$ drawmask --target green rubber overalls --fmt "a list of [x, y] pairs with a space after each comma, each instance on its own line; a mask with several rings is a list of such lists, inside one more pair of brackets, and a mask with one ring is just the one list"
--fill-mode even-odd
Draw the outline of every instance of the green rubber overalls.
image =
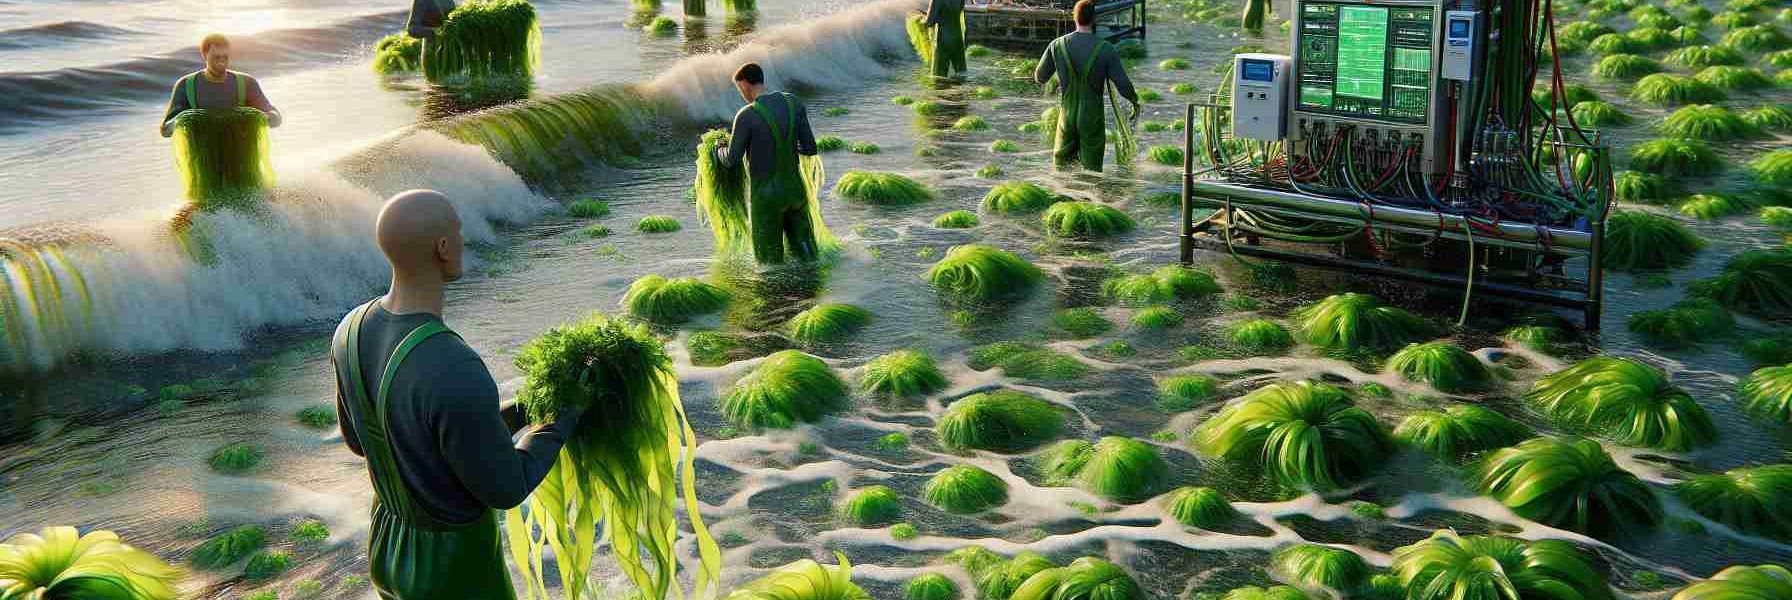
[[1068, 81], [1060, 81], [1060, 100], [1059, 121], [1057, 125], [1055, 159], [1060, 166], [1079, 160], [1084, 168], [1094, 171], [1102, 171], [1106, 146], [1105, 113], [1103, 92], [1090, 79], [1093, 66], [1107, 46], [1105, 40], [1098, 41], [1080, 69], [1073, 63], [1064, 37], [1053, 41], [1054, 62], [1059, 66], [1061, 77], [1068, 77]]
[[802, 261], [812, 261], [818, 258], [818, 244], [808, 208], [809, 194], [795, 147], [796, 99], [787, 93], [776, 92], [784, 98], [790, 129], [781, 128], [771, 111], [762, 101], [756, 99], [751, 108], [767, 123], [773, 137], [776, 158], [770, 176], [762, 180], [751, 180], [750, 213], [755, 258], [761, 263], [775, 264], [784, 262], [787, 242], [789, 251]]
[[933, 7], [939, 9], [939, 15], [928, 15], [935, 20], [937, 29], [933, 38], [934, 49], [933, 53], [932, 74], [937, 77], [948, 77], [953, 69], [962, 74], [967, 71], [964, 4], [962, 0], [935, 0]]
[[370, 400], [362, 380], [359, 346], [361, 324], [374, 302], [369, 302], [351, 312], [348, 325], [333, 342], [332, 358], [346, 409], [353, 414], [360, 446], [365, 455], [376, 494], [372, 515], [368, 560], [371, 579], [380, 597], [389, 600], [450, 600], [473, 599], [514, 600], [515, 594], [502, 554], [495, 512], [488, 510], [473, 522], [457, 524], [440, 522], [414, 501], [400, 475], [396, 455], [388, 437], [387, 419], [388, 397], [393, 379], [410, 352], [434, 335], [456, 335], [438, 320], [411, 330], [387, 360], [375, 396]]
[[[246, 77], [237, 72], [227, 70], [227, 76], [232, 77], [235, 83], [236, 107], [239, 108], [248, 106], [246, 101], [247, 83]], [[199, 73], [185, 79], [184, 93], [189, 109], [200, 109], [198, 105], [195, 79], [205, 76]]]

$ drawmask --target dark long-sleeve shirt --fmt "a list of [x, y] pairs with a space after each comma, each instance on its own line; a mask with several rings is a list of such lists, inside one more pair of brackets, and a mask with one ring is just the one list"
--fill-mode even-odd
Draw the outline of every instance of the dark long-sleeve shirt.
[[[512, 402], [501, 406], [497, 388], [480, 356], [456, 336], [438, 334], [416, 347], [394, 377], [389, 394], [387, 431], [403, 482], [416, 502], [434, 518], [449, 523], [467, 523], [489, 508], [506, 509], [519, 505], [544, 478], [559, 454], [567, 433], [577, 427], [577, 415], [567, 412], [553, 423], [530, 428], [514, 443], [512, 434], [525, 427], [524, 417]], [[373, 403], [388, 357], [410, 331], [438, 318], [428, 313], [394, 315], [376, 304], [368, 312], [361, 329], [360, 355], [362, 379]], [[353, 453], [364, 456], [357, 431], [360, 420], [339, 391], [337, 400], [342, 436]]]
[[[745, 157], [748, 161], [750, 177], [761, 180], [770, 176], [776, 161], [776, 143], [770, 126], [750, 104], [738, 111], [734, 119], [730, 143], [725, 153], [719, 153], [718, 159], [724, 166], [731, 167], [737, 164]], [[788, 102], [795, 102], [795, 150], [799, 155], [812, 156], [817, 154], [816, 142], [804, 105], [792, 95], [785, 93], [765, 92], [757, 100], [764, 104], [786, 136], [793, 130]]]
[[412, 37], [422, 39], [431, 39], [446, 17], [455, 7], [453, 0], [414, 0], [412, 9], [407, 24], [407, 33]]
[[[268, 115], [269, 128], [280, 126], [281, 116], [266, 96], [256, 78], [230, 71], [221, 82], [213, 82], [206, 78], [202, 70], [185, 76], [175, 83], [164, 119], [162, 130], [165, 138], [173, 133], [168, 124], [180, 113], [191, 109], [224, 110], [238, 107], [237, 98], [237, 77], [243, 77], [245, 89], [244, 104], [262, 111]], [[186, 92], [189, 81], [195, 86], [194, 95], [197, 105], [190, 104]]]
[[959, 15], [963, 13], [964, 7], [964, 0], [930, 0], [924, 25], [931, 27], [942, 24], [942, 18], [946, 15]]
[[[1057, 44], [1065, 45], [1071, 60], [1079, 68], [1087, 62], [1099, 39], [1094, 33], [1073, 32], [1060, 38], [1046, 48], [1036, 68], [1034, 80], [1039, 84], [1045, 84], [1056, 76], [1062, 86], [1071, 80], [1069, 74], [1073, 66], [1057, 64], [1054, 48]], [[1117, 51], [1109, 45], [1095, 60], [1085, 81], [1088, 93], [1099, 95], [1103, 93], [1107, 83], [1111, 81], [1120, 95], [1133, 103], [1138, 104], [1137, 94]]]

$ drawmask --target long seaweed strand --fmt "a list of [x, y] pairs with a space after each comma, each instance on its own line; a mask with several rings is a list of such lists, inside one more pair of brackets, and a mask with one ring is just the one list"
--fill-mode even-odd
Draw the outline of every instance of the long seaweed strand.
[[[679, 399], [673, 366], [662, 345], [645, 327], [595, 313], [582, 322], [555, 328], [523, 349], [516, 362], [527, 378], [518, 398], [532, 423], [548, 422], [562, 409], [584, 410], [584, 416], [541, 486], [531, 495], [527, 510], [507, 510], [506, 521], [513, 560], [524, 576], [527, 599], [548, 599], [542, 564], [543, 543], [553, 550], [565, 599], [578, 600], [587, 589], [588, 573], [598, 544], [597, 525], [603, 523], [602, 541], [610, 547], [619, 567], [648, 599], [685, 598], [676, 581], [677, 504], [680, 492], [695, 536], [700, 561], [691, 595], [703, 598], [719, 578], [720, 552], [702, 521], [696, 501], [694, 463], [696, 437]], [[644, 558], [652, 562], [651, 570], [642, 564]]]
[[526, 0], [487, 0], [471, 2], [456, 8], [445, 18], [435, 37], [424, 44], [423, 71], [431, 83], [443, 83], [462, 78], [498, 76], [530, 77], [540, 61], [541, 33], [536, 9]]
[[934, 47], [933, 32], [925, 24], [925, 14], [915, 13], [909, 16], [906, 21], [907, 32], [911, 43], [921, 61], [926, 65], [931, 65], [934, 60], [933, 51]]
[[694, 188], [694, 193], [699, 215], [712, 227], [718, 252], [728, 253], [751, 249], [751, 233], [748, 202], [748, 174], [744, 163], [725, 168], [715, 157], [716, 150], [730, 142], [730, 133], [721, 129], [714, 129], [703, 135], [698, 146], [696, 159], [697, 177]]
[[1130, 120], [1125, 114], [1120, 111], [1119, 96], [1112, 82], [1108, 82], [1107, 87], [1110, 110], [1113, 114], [1117, 135], [1115, 147], [1117, 165], [1128, 167], [1132, 166], [1138, 153], [1137, 137]]
[[187, 197], [203, 211], [223, 207], [247, 208], [251, 199], [275, 183], [271, 166], [266, 115], [257, 109], [243, 107], [223, 110], [187, 110], [176, 117], [173, 137], [177, 166], [185, 182]]
[[807, 206], [817, 249], [822, 255], [839, 251], [841, 244], [826, 226], [822, 216], [819, 194], [826, 180], [824, 163], [819, 155], [815, 156], [799, 156], [799, 163], [806, 190]]

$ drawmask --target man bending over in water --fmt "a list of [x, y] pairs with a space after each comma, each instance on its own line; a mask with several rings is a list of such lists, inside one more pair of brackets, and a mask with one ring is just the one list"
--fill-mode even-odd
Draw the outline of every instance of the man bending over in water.
[[204, 69], [181, 78], [174, 86], [168, 108], [161, 127], [162, 137], [172, 137], [175, 118], [184, 111], [197, 109], [218, 110], [245, 107], [255, 108], [266, 114], [269, 128], [279, 127], [282, 116], [264, 94], [258, 81], [249, 75], [229, 70], [231, 51], [229, 39], [219, 34], [211, 34], [202, 39], [199, 48], [205, 64]]
[[351, 311], [338, 328], [332, 345], [342, 437], [351, 451], [366, 458], [375, 492], [368, 556], [371, 579], [381, 598], [388, 600], [513, 600], [515, 596], [501, 549], [495, 510], [516, 507], [542, 482], [580, 416], [576, 412], [561, 412], [553, 423], [528, 428], [517, 443], [512, 441], [513, 432], [524, 429], [524, 417], [514, 403], [500, 404], [497, 387], [479, 355], [443, 324], [444, 286], [462, 275], [463, 240], [456, 210], [441, 193], [415, 189], [395, 196], [384, 206], [377, 223], [377, 244], [392, 266], [390, 292]]

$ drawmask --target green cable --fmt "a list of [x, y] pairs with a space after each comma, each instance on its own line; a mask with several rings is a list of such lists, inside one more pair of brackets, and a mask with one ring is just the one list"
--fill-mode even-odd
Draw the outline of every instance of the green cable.
[[1465, 324], [1472, 295], [1474, 280], [1474, 265], [1475, 251], [1472, 230], [1464, 219], [1462, 226], [1467, 236], [1468, 247], [1467, 280], [1462, 307], [1457, 326], [1461, 327]]

